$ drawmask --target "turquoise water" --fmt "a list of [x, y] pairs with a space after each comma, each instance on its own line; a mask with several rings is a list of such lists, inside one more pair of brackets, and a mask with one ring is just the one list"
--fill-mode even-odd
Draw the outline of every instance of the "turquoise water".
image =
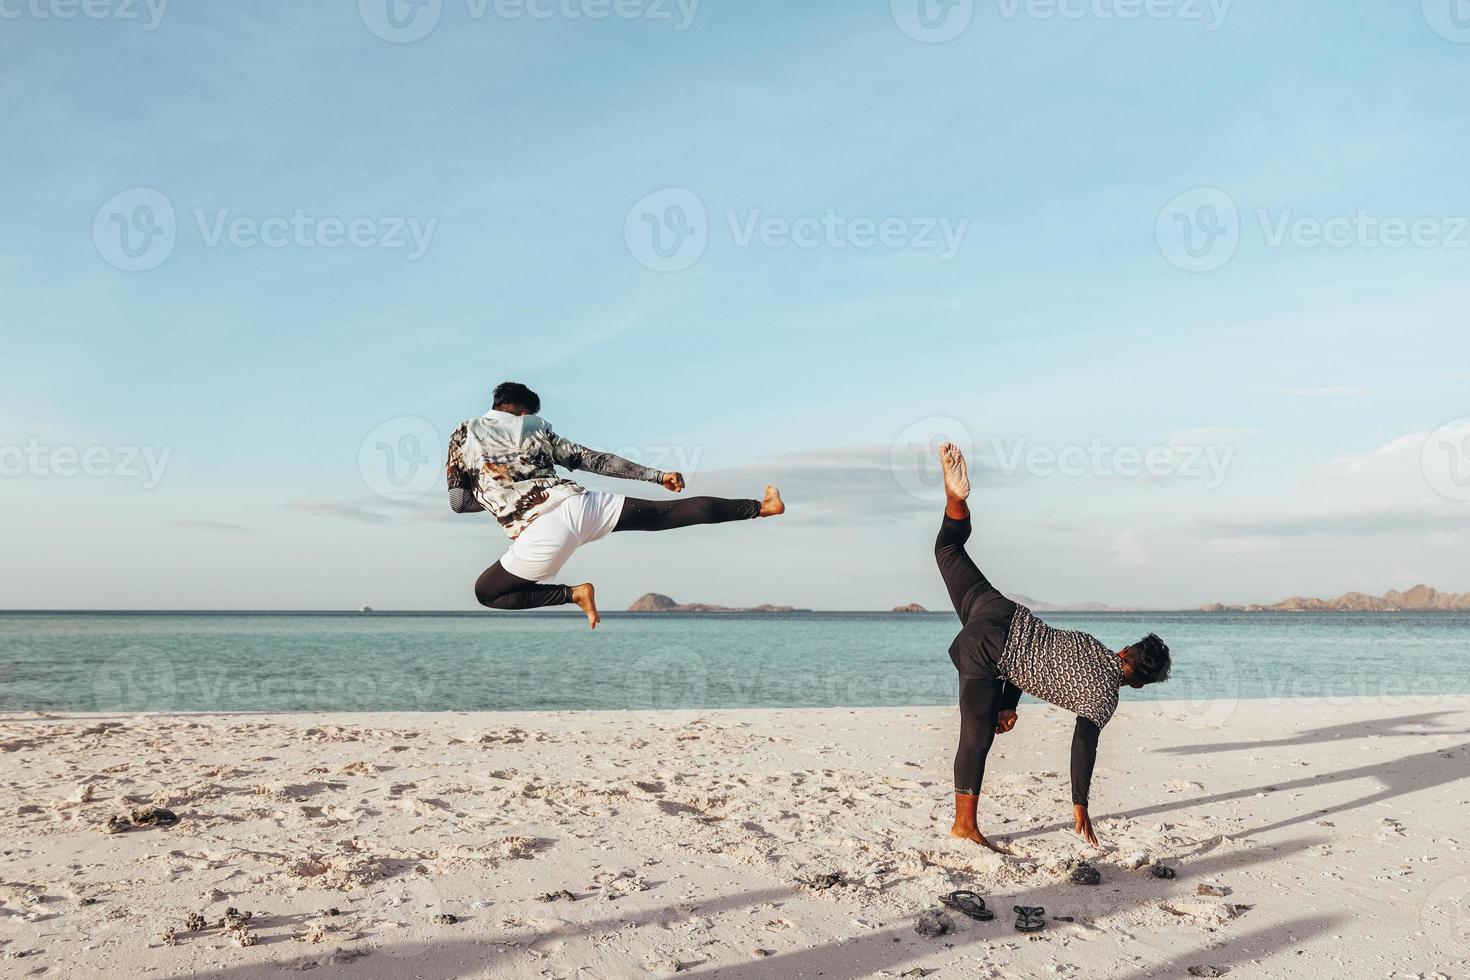
[[[945, 651], [958, 625], [952, 614], [821, 613], [762, 615], [610, 614], [594, 634], [576, 614], [107, 614], [0, 613], [0, 710], [98, 711], [177, 710], [514, 710], [911, 705], [952, 703], [956, 681]], [[1051, 613], [1043, 617], [1056, 626], [1088, 630], [1116, 649], [1151, 630], [1161, 634], [1174, 651], [1175, 679], [1124, 697], [1197, 701], [1204, 706], [1234, 699], [1428, 695], [1470, 693], [1470, 614]]]

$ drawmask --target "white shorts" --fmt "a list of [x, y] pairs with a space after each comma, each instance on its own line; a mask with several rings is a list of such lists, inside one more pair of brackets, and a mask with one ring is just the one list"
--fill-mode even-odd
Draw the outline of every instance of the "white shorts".
[[622, 512], [625, 499], [623, 495], [591, 491], [569, 497], [550, 512], [539, 515], [513, 540], [509, 549], [500, 560], [502, 567], [513, 575], [535, 582], [544, 582], [558, 573], [579, 546], [602, 538], [612, 532]]

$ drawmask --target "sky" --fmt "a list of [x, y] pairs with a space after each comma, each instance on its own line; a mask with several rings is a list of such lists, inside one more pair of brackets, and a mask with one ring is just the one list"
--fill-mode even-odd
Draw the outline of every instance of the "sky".
[[[688, 601], [860, 610], [945, 601], [930, 553], [940, 507], [932, 446], [955, 438], [973, 460], [976, 559], [999, 588], [1049, 601], [1171, 608], [1410, 587], [1470, 591], [1470, 202], [1463, 90], [1470, 71], [1470, 13], [1456, 0], [1386, 4], [1373, 0], [853, 0], [803, 3], [648, 0], [387, 0], [170, 4], [157, 0], [0, 0], [0, 371], [0, 608], [471, 609], [473, 580], [507, 545], [493, 519], [449, 512], [441, 478], [444, 441], [507, 378], [531, 384], [557, 430], [575, 441], [686, 474], [691, 492], [757, 496], [767, 481], [783, 487], [791, 510], [779, 521], [605, 539], [578, 553], [563, 578], [595, 581], [609, 610], [654, 590]], [[588, 478], [588, 486], [662, 498], [661, 488]]]

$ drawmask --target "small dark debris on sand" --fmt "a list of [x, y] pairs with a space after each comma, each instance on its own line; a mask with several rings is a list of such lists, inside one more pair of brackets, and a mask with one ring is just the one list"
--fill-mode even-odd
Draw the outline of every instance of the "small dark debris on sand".
[[459, 920], [455, 915], [448, 913], [442, 913], [434, 916], [433, 921], [435, 924], [446, 925], [455, 925]]
[[918, 935], [928, 938], [936, 938], [953, 932], [955, 927], [953, 920], [948, 915], [937, 909], [928, 909], [920, 914], [915, 925], [915, 931]]
[[253, 917], [253, 912], [248, 911], [242, 912], [233, 907], [227, 907], [219, 924], [222, 929], [239, 929], [247, 925]]
[[766, 958], [775, 955], [775, 951], [764, 948], [756, 948], [751, 951], [751, 955], [756, 958]]
[[196, 932], [204, 930], [207, 926], [205, 917], [199, 913], [189, 913], [185, 920], [185, 932]]
[[1201, 978], [1216, 978], [1223, 977], [1228, 971], [1228, 967], [1221, 967], [1210, 965], [1199, 965], [1189, 967], [1187, 971], [1191, 976]]
[[804, 882], [809, 888], [818, 891], [824, 891], [832, 888], [847, 885], [846, 876], [841, 872], [833, 872], [816, 876]]
[[165, 808], [152, 806], [145, 806], [131, 810], [131, 818], [134, 825], [139, 826], [148, 826], [169, 827], [178, 823], [180, 818], [172, 811]]
[[550, 892], [537, 896], [537, 901], [549, 903], [559, 901], [577, 901], [576, 896], [565, 888], [554, 892]]
[[1084, 861], [1079, 863], [1070, 874], [1070, 880], [1075, 884], [1093, 886], [1100, 884], [1102, 877], [1100, 872], [1089, 863]]
[[1160, 864], [1153, 864], [1151, 867], [1151, 873], [1155, 878], [1167, 880], [1171, 880], [1176, 878], [1177, 874], [1175, 870], [1168, 866]]
[[1223, 897], [1230, 894], [1230, 889], [1226, 887], [1210, 883], [1200, 883], [1196, 889], [1196, 895], [1202, 897]]
[[105, 834], [114, 834], [126, 831], [131, 828], [131, 823], [127, 817], [117, 815], [113, 815], [108, 818], [107, 822], [102, 829]]

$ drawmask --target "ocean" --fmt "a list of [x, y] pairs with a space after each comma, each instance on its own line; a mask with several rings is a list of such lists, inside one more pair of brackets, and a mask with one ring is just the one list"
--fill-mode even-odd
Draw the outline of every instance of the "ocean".
[[[13, 613], [0, 613], [0, 711], [443, 711], [946, 705], [955, 698], [955, 674], [945, 651], [959, 624], [952, 614], [828, 613], [756, 614], [610, 613], [593, 633], [579, 614], [413, 613]], [[1042, 617], [1057, 627], [1087, 630], [1115, 649], [1153, 630], [1171, 644], [1174, 679], [1123, 697], [1190, 701], [1201, 719], [1242, 699], [1328, 699], [1463, 694], [1470, 690], [1470, 613], [1169, 613], [1046, 613]]]

